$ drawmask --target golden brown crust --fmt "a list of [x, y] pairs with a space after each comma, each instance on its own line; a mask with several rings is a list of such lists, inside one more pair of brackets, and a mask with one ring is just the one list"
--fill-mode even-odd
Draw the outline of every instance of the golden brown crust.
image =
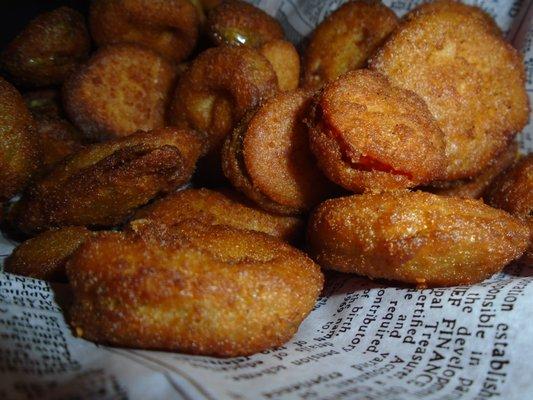
[[489, 186], [496, 176], [511, 166], [518, 156], [518, 143], [514, 141], [495, 157], [481, 173], [470, 179], [459, 180], [455, 181], [449, 181], [433, 182], [430, 187], [423, 188], [425, 190], [440, 195], [449, 196], [453, 196], [465, 198], [481, 198]]
[[488, 204], [506, 211], [526, 221], [530, 229], [530, 244], [528, 249], [522, 260], [526, 263], [533, 265], [533, 152], [521, 158], [513, 167], [505, 171], [497, 177], [487, 191], [485, 198]]
[[90, 39], [83, 16], [79, 12], [67, 7], [61, 7], [52, 11], [41, 14], [29, 23], [25, 28], [6, 48], [0, 56], [0, 63], [14, 81], [22, 85], [35, 86], [45, 86], [59, 84], [87, 58], [90, 48]]
[[215, 48], [209, 49], [199, 55], [190, 65], [186, 72], [181, 76], [171, 105], [170, 120], [174, 125], [182, 127], [190, 127], [206, 134], [208, 138], [210, 152], [216, 152], [220, 147], [225, 137], [246, 112], [259, 104], [261, 100], [270, 97], [278, 90], [276, 75], [269, 61], [256, 50], [246, 47], [238, 47], [220, 46]]
[[309, 149], [307, 129], [303, 122], [313, 93], [307, 90], [280, 93], [269, 99], [243, 120], [239, 126], [227, 140], [223, 150], [223, 168], [226, 175], [233, 185], [266, 210], [284, 214], [298, 214], [309, 210], [332, 194], [335, 189], [334, 185], [326, 179], [318, 168], [315, 160]]
[[133, 43], [142, 45], [155, 51], [170, 60], [177, 62], [184, 60], [193, 50], [197, 42], [201, 20], [203, 16], [190, 0], [167, 0], [163, 1], [143, 0], [94, 0], [91, 4], [89, 21], [92, 35], [98, 46], [122, 43]]
[[529, 232], [528, 227], [520, 220], [503, 211], [494, 209], [476, 200], [437, 196], [429, 193], [400, 191], [377, 194], [365, 194], [330, 200], [319, 206], [311, 218], [308, 227], [308, 239], [311, 250], [320, 265], [345, 272], [353, 272], [370, 277], [401, 281], [420, 286], [443, 286], [470, 284], [487, 278], [521, 255], [527, 247]]
[[135, 213], [133, 225], [137, 219], [153, 220], [159, 223], [171, 226], [175, 225], [186, 219], [194, 219], [206, 224], [231, 226], [235, 228], [251, 230], [265, 233], [284, 241], [294, 243], [303, 238], [304, 221], [297, 217], [275, 215], [264, 211], [251, 203], [245, 198], [232, 191], [226, 190], [220, 192], [206, 189], [187, 189], [167, 196], [149, 205]]
[[167, 193], [185, 183], [193, 173], [196, 160], [201, 153], [203, 142], [193, 131], [165, 128], [146, 133], [140, 132], [128, 137], [90, 146], [61, 162], [48, 173], [34, 183], [23, 195], [21, 199], [12, 209], [9, 216], [11, 223], [22, 232], [29, 234], [52, 228], [71, 225], [107, 227], [123, 223], [139, 207], [145, 204], [161, 193]]
[[210, 40], [216, 45], [244, 45], [258, 48], [270, 41], [284, 38], [283, 30], [279, 22], [262, 10], [252, 5], [240, 0], [226, 0], [209, 12], [206, 25], [207, 34]]
[[296, 331], [301, 322], [311, 310], [323, 285], [323, 277], [318, 266], [302, 253], [265, 234], [219, 226], [209, 226], [190, 221], [171, 231], [161, 227], [144, 229], [135, 234], [110, 233], [88, 241], [73, 255], [67, 266], [67, 273], [74, 293], [74, 303], [70, 311], [71, 323], [76, 333], [86, 339], [119, 346], [180, 351], [188, 353], [229, 357], [252, 354], [285, 343]]
[[294, 90], [298, 87], [300, 78], [300, 57], [296, 49], [292, 43], [284, 40], [273, 40], [262, 45], [259, 49], [260, 53], [270, 62], [276, 74], [278, 82], [278, 86], [281, 91], [287, 91]]
[[63, 87], [63, 102], [65, 110], [71, 121], [90, 139], [102, 139], [126, 136], [138, 130], [149, 130], [165, 126], [165, 112], [176, 76], [173, 65], [151, 50], [134, 45], [122, 44], [103, 48], [96, 52], [87, 63], [67, 79]]
[[72, 253], [89, 237], [94, 233], [83, 227], [66, 227], [58, 229], [46, 231], [39, 235], [20, 244], [6, 260], [5, 265], [5, 271], [11, 273], [17, 274], [50, 281], [61, 281], [65, 279], [65, 264]]
[[31, 176], [37, 169], [39, 165], [38, 149], [35, 144], [35, 134], [33, 130], [33, 121], [21, 95], [12, 85], [0, 77], [0, 201], [4, 201], [9, 199], [24, 187]]
[[423, 5], [408, 14], [399, 29], [394, 32], [370, 63], [372, 68], [386, 75], [393, 84], [413, 91], [424, 99], [445, 135], [448, 162], [445, 179], [450, 180], [468, 178], [480, 173], [495, 155], [504, 149], [515, 134], [521, 130], [527, 121], [529, 112], [522, 58], [518, 51], [505, 41], [479, 9], [447, 1], [434, 5]]
[[311, 149], [315, 155], [321, 168], [329, 179], [349, 190], [356, 192], [368, 190], [384, 190], [411, 187], [437, 179], [442, 173], [445, 164], [443, 135], [423, 101], [416, 94], [391, 85], [385, 77], [375, 72], [367, 70], [349, 71], [335, 81], [325, 85], [323, 90], [317, 97], [308, 122], [310, 129], [309, 133]]
[[309, 86], [316, 87], [333, 80], [347, 71], [359, 69], [365, 65], [367, 60], [384, 40], [398, 25], [398, 19], [392, 10], [383, 5], [380, 1], [367, 0], [347, 1], [317, 26], [312, 35], [305, 52], [304, 65], [304, 84]]

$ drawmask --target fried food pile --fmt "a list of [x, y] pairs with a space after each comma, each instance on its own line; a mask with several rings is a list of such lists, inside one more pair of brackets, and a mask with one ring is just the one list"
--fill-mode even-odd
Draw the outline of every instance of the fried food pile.
[[322, 268], [421, 287], [464, 285], [482, 281], [514, 261], [532, 263], [533, 156], [521, 156], [515, 138], [530, 118], [523, 61], [517, 50], [507, 43], [493, 20], [478, 8], [447, 0], [422, 4], [401, 19], [378, 1], [360, 0], [346, 2], [316, 27], [300, 54], [276, 19], [244, 1], [134, 0], [92, 0], [88, 20], [76, 11], [63, 7], [38, 16], [0, 53], [0, 162], [3, 234], [26, 240], [6, 259], [5, 271], [51, 281], [68, 281], [74, 299], [68, 315], [74, 332], [85, 339], [111, 345], [229, 357], [256, 353], [288, 342], [314, 306], [324, 284]]

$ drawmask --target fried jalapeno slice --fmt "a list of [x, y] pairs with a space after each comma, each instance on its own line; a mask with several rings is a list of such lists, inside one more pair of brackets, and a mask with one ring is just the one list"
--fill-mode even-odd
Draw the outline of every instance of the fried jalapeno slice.
[[521, 158], [512, 168], [504, 172], [496, 179], [488, 190], [485, 196], [487, 203], [493, 206], [504, 210], [526, 221], [530, 229], [530, 244], [523, 261], [533, 265], [533, 152]]
[[203, 143], [194, 131], [166, 128], [146, 133], [140, 132], [128, 137], [90, 146], [60, 163], [26, 190], [19, 202], [14, 205], [9, 216], [12, 225], [23, 233], [31, 234], [55, 227], [74, 225], [84, 226], [107, 227], [123, 223], [139, 207], [147, 203], [159, 194], [166, 193], [185, 183], [193, 173], [196, 160], [202, 151]]
[[243, 45], [258, 48], [270, 41], [284, 38], [284, 34], [283, 29], [278, 21], [262, 10], [254, 6], [243, 1], [235, 0], [226, 0], [210, 11], [207, 18], [206, 27], [208, 37], [214, 44], [219, 45], [225, 44], [238, 46]]
[[445, 164], [443, 135], [422, 99], [412, 92], [391, 85], [387, 79], [380, 74], [367, 70], [350, 71], [324, 87], [322, 92], [318, 95], [308, 123], [311, 149], [316, 157], [321, 168], [329, 179], [347, 189], [356, 192], [362, 192], [366, 190], [382, 190], [411, 187], [438, 179], [442, 174]]
[[480, 281], [499, 271], [507, 264], [521, 255], [528, 246], [529, 229], [522, 221], [503, 211], [492, 208], [477, 200], [440, 196], [423, 192], [397, 191], [378, 194], [365, 194], [329, 200], [320, 205], [311, 217], [308, 227], [308, 244], [317, 262], [324, 267], [346, 272], [351, 272], [370, 277], [399, 281], [420, 286], [446, 286], [470, 284]]
[[59, 84], [87, 58], [90, 50], [90, 39], [83, 16], [79, 12], [67, 7], [61, 7], [55, 10], [41, 14], [29, 23], [25, 28], [5, 49], [0, 56], [0, 64], [15, 82], [27, 86], [45, 86]]
[[398, 25], [398, 19], [392, 10], [377, 1], [366, 0], [348, 1], [341, 6], [316, 27], [306, 48], [303, 66], [304, 76], [304, 84], [309, 86], [316, 87], [333, 80], [347, 71], [354, 70], [364, 67], [368, 59], [387, 37]]
[[302, 120], [307, 114], [312, 92], [307, 90], [280, 93], [269, 99], [241, 122], [226, 141], [222, 155], [224, 173], [234, 186], [264, 209], [281, 214], [299, 214], [309, 210], [333, 193], [334, 185], [328, 181], [318, 168], [317, 163], [309, 148], [308, 132]]
[[265, 211], [252, 204], [237, 193], [229, 190], [219, 191], [204, 189], [189, 189], [170, 194], [135, 213], [133, 224], [137, 219], [150, 220], [170, 226], [176, 225], [187, 219], [194, 219], [206, 224], [231, 226], [240, 229], [244, 229], [266, 233], [281, 240], [293, 243], [303, 238], [304, 221], [297, 217], [276, 215]]
[[122, 43], [133, 43], [145, 46], [157, 52], [168, 59], [179, 62], [187, 58], [194, 48], [198, 39], [201, 20], [203, 15], [191, 0], [94, 0], [91, 5], [90, 12], [90, 26], [92, 35], [98, 46]]
[[17, 247], [10, 256], [6, 259], [5, 266], [5, 271], [7, 272], [50, 281], [63, 281], [65, 278], [65, 264], [72, 253], [89, 237], [94, 233], [83, 227], [65, 227], [57, 229], [46, 231], [35, 237], [27, 240]]
[[301, 252], [265, 234], [221, 226], [209, 226], [196, 222], [187, 222], [170, 232], [164, 229], [143, 230], [135, 234], [109, 233], [87, 241], [72, 257], [67, 266], [67, 274], [73, 290], [74, 302], [70, 312], [72, 328], [81, 337], [97, 342], [128, 347], [177, 351], [196, 354], [228, 357], [252, 354], [283, 344], [293, 336], [302, 321], [312, 309], [323, 285], [323, 277], [318, 266]]
[[298, 87], [300, 78], [300, 57], [296, 49], [292, 43], [284, 40], [273, 40], [262, 45], [258, 50], [271, 64], [276, 74], [278, 82], [278, 86], [281, 91], [285, 91], [294, 90]]
[[277, 79], [274, 71], [269, 61], [256, 50], [246, 47], [234, 47], [220, 46], [205, 51], [194, 60], [180, 78], [171, 104], [170, 117], [172, 124], [181, 127], [188, 127], [205, 133], [208, 137], [208, 152], [214, 152], [220, 148], [225, 137], [248, 110], [257, 106], [262, 100], [271, 96], [278, 90]]
[[6, 201], [22, 189], [33, 173], [38, 169], [39, 159], [33, 128], [33, 121], [21, 95], [12, 85], [0, 77], [0, 180], [2, 184], [0, 188], [0, 201]]
[[95, 140], [126, 136], [138, 130], [149, 130], [163, 127], [165, 123], [165, 113], [176, 75], [175, 69], [172, 64], [151, 50], [134, 45], [123, 44], [111, 46], [101, 49], [94, 54], [89, 61], [67, 79], [63, 87], [63, 105], [68, 116], [87, 138]]
[[482, 17], [483, 12], [477, 8], [450, 1], [443, 1], [436, 4], [424, 4], [407, 15], [400, 27], [395, 31], [372, 59], [370, 67], [387, 76], [392, 84], [411, 90], [423, 98], [445, 136], [447, 164], [444, 180], [470, 178], [480, 173], [523, 127], [527, 121], [529, 112], [525, 81], [524, 65], [520, 53], [503, 39], [488, 16]]

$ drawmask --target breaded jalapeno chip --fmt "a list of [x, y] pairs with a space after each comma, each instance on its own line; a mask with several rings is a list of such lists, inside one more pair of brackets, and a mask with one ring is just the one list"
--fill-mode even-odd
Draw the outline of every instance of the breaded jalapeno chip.
[[522, 221], [503, 211], [492, 208], [477, 200], [440, 196], [423, 192], [396, 191], [377, 194], [364, 194], [325, 201], [316, 209], [310, 220], [308, 228], [308, 243], [315, 260], [324, 267], [346, 272], [351, 272], [370, 277], [399, 281], [420, 286], [448, 286], [476, 283], [499, 271], [507, 264], [521, 255], [528, 246], [529, 229]]
[[19, 92], [10, 84], [0, 77], [0, 179], [1, 183], [0, 190], [0, 201], [7, 200], [17, 193], [25, 184], [38, 167], [39, 160], [31, 116]]
[[518, 143], [514, 140], [507, 148], [490, 161], [486, 168], [479, 174], [472, 178], [453, 181], [449, 181], [433, 182], [430, 187], [423, 188], [425, 190], [440, 195], [461, 197], [466, 198], [481, 198], [494, 179], [501, 173], [511, 166], [518, 159]]
[[488, 16], [483, 17], [483, 12], [477, 8], [450, 1], [442, 1], [435, 4], [424, 4], [407, 15], [400, 27], [395, 31], [372, 59], [371, 67], [387, 76], [392, 84], [411, 90], [424, 99], [445, 135], [447, 163], [444, 179], [452, 180], [472, 177], [480, 173], [497, 154], [503, 150], [515, 134], [523, 128], [528, 118], [529, 112], [523, 61], [518, 51], [505, 41]]
[[239, 46], [244, 45], [257, 48], [272, 40], [284, 39], [284, 34], [283, 29], [278, 21], [262, 10], [246, 2], [238, 0], [226, 0], [210, 11], [207, 18], [206, 27], [208, 37], [216, 45], [226, 44]]
[[220, 46], [205, 51], [192, 61], [188, 69], [180, 77], [171, 106], [170, 117], [172, 123], [180, 127], [189, 127], [204, 133], [208, 136], [208, 151], [212, 152], [218, 150], [226, 136], [247, 111], [257, 106], [262, 100], [271, 96], [278, 90], [277, 79], [274, 71], [269, 61], [257, 51], [248, 47], [238, 47]]
[[57, 229], [46, 231], [37, 236], [26, 241], [19, 245], [6, 260], [5, 265], [5, 271], [11, 273], [17, 274], [50, 281], [65, 280], [65, 263], [73, 252], [89, 237], [94, 233], [83, 227], [65, 227]]
[[5, 49], [0, 56], [0, 64], [15, 82], [27, 86], [45, 86], [59, 84], [87, 58], [90, 50], [90, 39], [83, 16], [79, 12], [67, 7], [61, 7], [55, 10], [41, 14], [29, 23], [26, 27]]
[[284, 40], [273, 40], [262, 45], [258, 50], [271, 64], [276, 74], [278, 82], [278, 86], [281, 91], [287, 91], [296, 89], [298, 87], [300, 78], [300, 56], [292, 43]]
[[165, 128], [146, 133], [140, 132], [128, 137], [89, 146], [60, 163], [26, 190], [19, 202], [14, 205], [8, 217], [15, 228], [27, 234], [31, 234], [52, 228], [72, 225], [106, 227], [123, 223], [139, 207], [147, 203], [159, 194], [168, 192], [185, 183], [193, 173], [196, 160], [202, 151], [203, 143], [193, 131]]
[[438, 179], [442, 175], [445, 164], [443, 135], [422, 99], [413, 93], [394, 86], [382, 75], [368, 70], [359, 70], [349, 72], [325, 86], [322, 92], [316, 97], [316, 101], [308, 122], [311, 149], [315, 155], [320, 166], [328, 178], [347, 189], [356, 192], [411, 187]]
[[96, 52], [87, 63], [67, 79], [63, 87], [63, 103], [67, 115], [84, 134], [89, 139], [102, 139], [126, 136], [138, 130], [149, 130], [165, 126], [165, 111], [176, 76], [175, 69], [172, 64], [151, 50], [135, 45], [124, 44], [105, 47]]
[[171, 231], [161, 228], [148, 228], [135, 233], [107, 233], [86, 241], [67, 263], [67, 274], [73, 290], [74, 302], [70, 310], [71, 323], [77, 335], [92, 341], [120, 346], [177, 351], [196, 354], [230, 357], [250, 354], [281, 345], [291, 338], [314, 305], [323, 285], [323, 277], [319, 267], [301, 252], [265, 234], [220, 226], [209, 226], [196, 222], [187, 222]]
[[226, 176], [236, 188], [266, 210], [282, 214], [296, 214], [308, 211], [333, 193], [334, 185], [328, 181], [318, 168], [317, 163], [309, 148], [308, 131], [302, 120], [307, 114], [313, 92], [306, 90], [297, 91], [280, 93], [269, 99], [245, 118], [227, 139], [222, 152], [223, 169]]
[[243, 1], [232, 0], [223, 2], [209, 13], [207, 21], [207, 31], [211, 42], [217, 45], [248, 46], [256, 49], [270, 61], [278, 79], [279, 90], [292, 90], [298, 87], [300, 75], [300, 57], [293, 44], [285, 40], [283, 30], [279, 22], [260, 9]]
[[121, 43], [136, 43], [147, 47], [157, 52], [170, 60], [179, 62], [185, 59], [193, 50], [197, 42], [201, 20], [203, 16], [200, 9], [195, 6], [193, 1], [183, 0], [94, 0], [91, 4], [89, 21], [92, 35], [98, 46]]
[[496, 179], [488, 190], [485, 196], [487, 203], [493, 206], [504, 210], [526, 221], [530, 229], [530, 244], [523, 261], [533, 265], [533, 152], [526, 156], [524, 156], [511, 168], [504, 172]]
[[340, 7], [319, 24], [313, 32], [305, 52], [303, 67], [304, 75], [304, 84], [315, 87], [323, 84], [334, 79], [348, 71], [358, 69], [365, 66], [367, 60], [392, 31], [398, 26], [398, 19], [392, 10], [383, 5], [380, 1], [364, 0], [348, 1]]
[[304, 221], [300, 218], [289, 216], [283, 216], [269, 213], [252, 204], [237, 193], [229, 190], [219, 191], [204, 189], [189, 189], [170, 194], [135, 213], [134, 219], [152, 220], [170, 226], [176, 225], [187, 219], [194, 219], [206, 224], [231, 226], [237, 228], [262, 232], [278, 238], [281, 240], [293, 243], [303, 238]]

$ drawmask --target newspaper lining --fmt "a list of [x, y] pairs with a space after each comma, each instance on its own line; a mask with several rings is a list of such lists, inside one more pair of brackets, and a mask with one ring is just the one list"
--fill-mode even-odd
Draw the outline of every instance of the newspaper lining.
[[[522, 399], [533, 398], [533, 382], [529, 376], [530, 361], [533, 356], [533, 326], [528, 319], [533, 309], [533, 267], [513, 265], [484, 283], [472, 286], [420, 290], [386, 286], [345, 274], [329, 273], [324, 293], [293, 339], [283, 347], [247, 357], [220, 359], [172, 353], [124, 349], [100, 346], [73, 336], [63, 315], [69, 300], [67, 286], [0, 273], [0, 399], [228, 399], [324, 399], [397, 400], [424, 399], [443, 400]], [[533, 95], [533, 28], [527, 24], [533, 19], [533, 1], [478, 0], [466, 2], [479, 5], [492, 15], [515, 46], [523, 51], [527, 70], [527, 89], [531, 99]], [[251, 0], [282, 22], [290, 39], [299, 45], [317, 23], [343, 2], [336, 0]], [[411, 0], [383, 1], [401, 16], [421, 2]], [[533, 126], [531, 122], [520, 137], [522, 152], [533, 151]], [[13, 250], [14, 243], [0, 237], [0, 257], [4, 258]]]

